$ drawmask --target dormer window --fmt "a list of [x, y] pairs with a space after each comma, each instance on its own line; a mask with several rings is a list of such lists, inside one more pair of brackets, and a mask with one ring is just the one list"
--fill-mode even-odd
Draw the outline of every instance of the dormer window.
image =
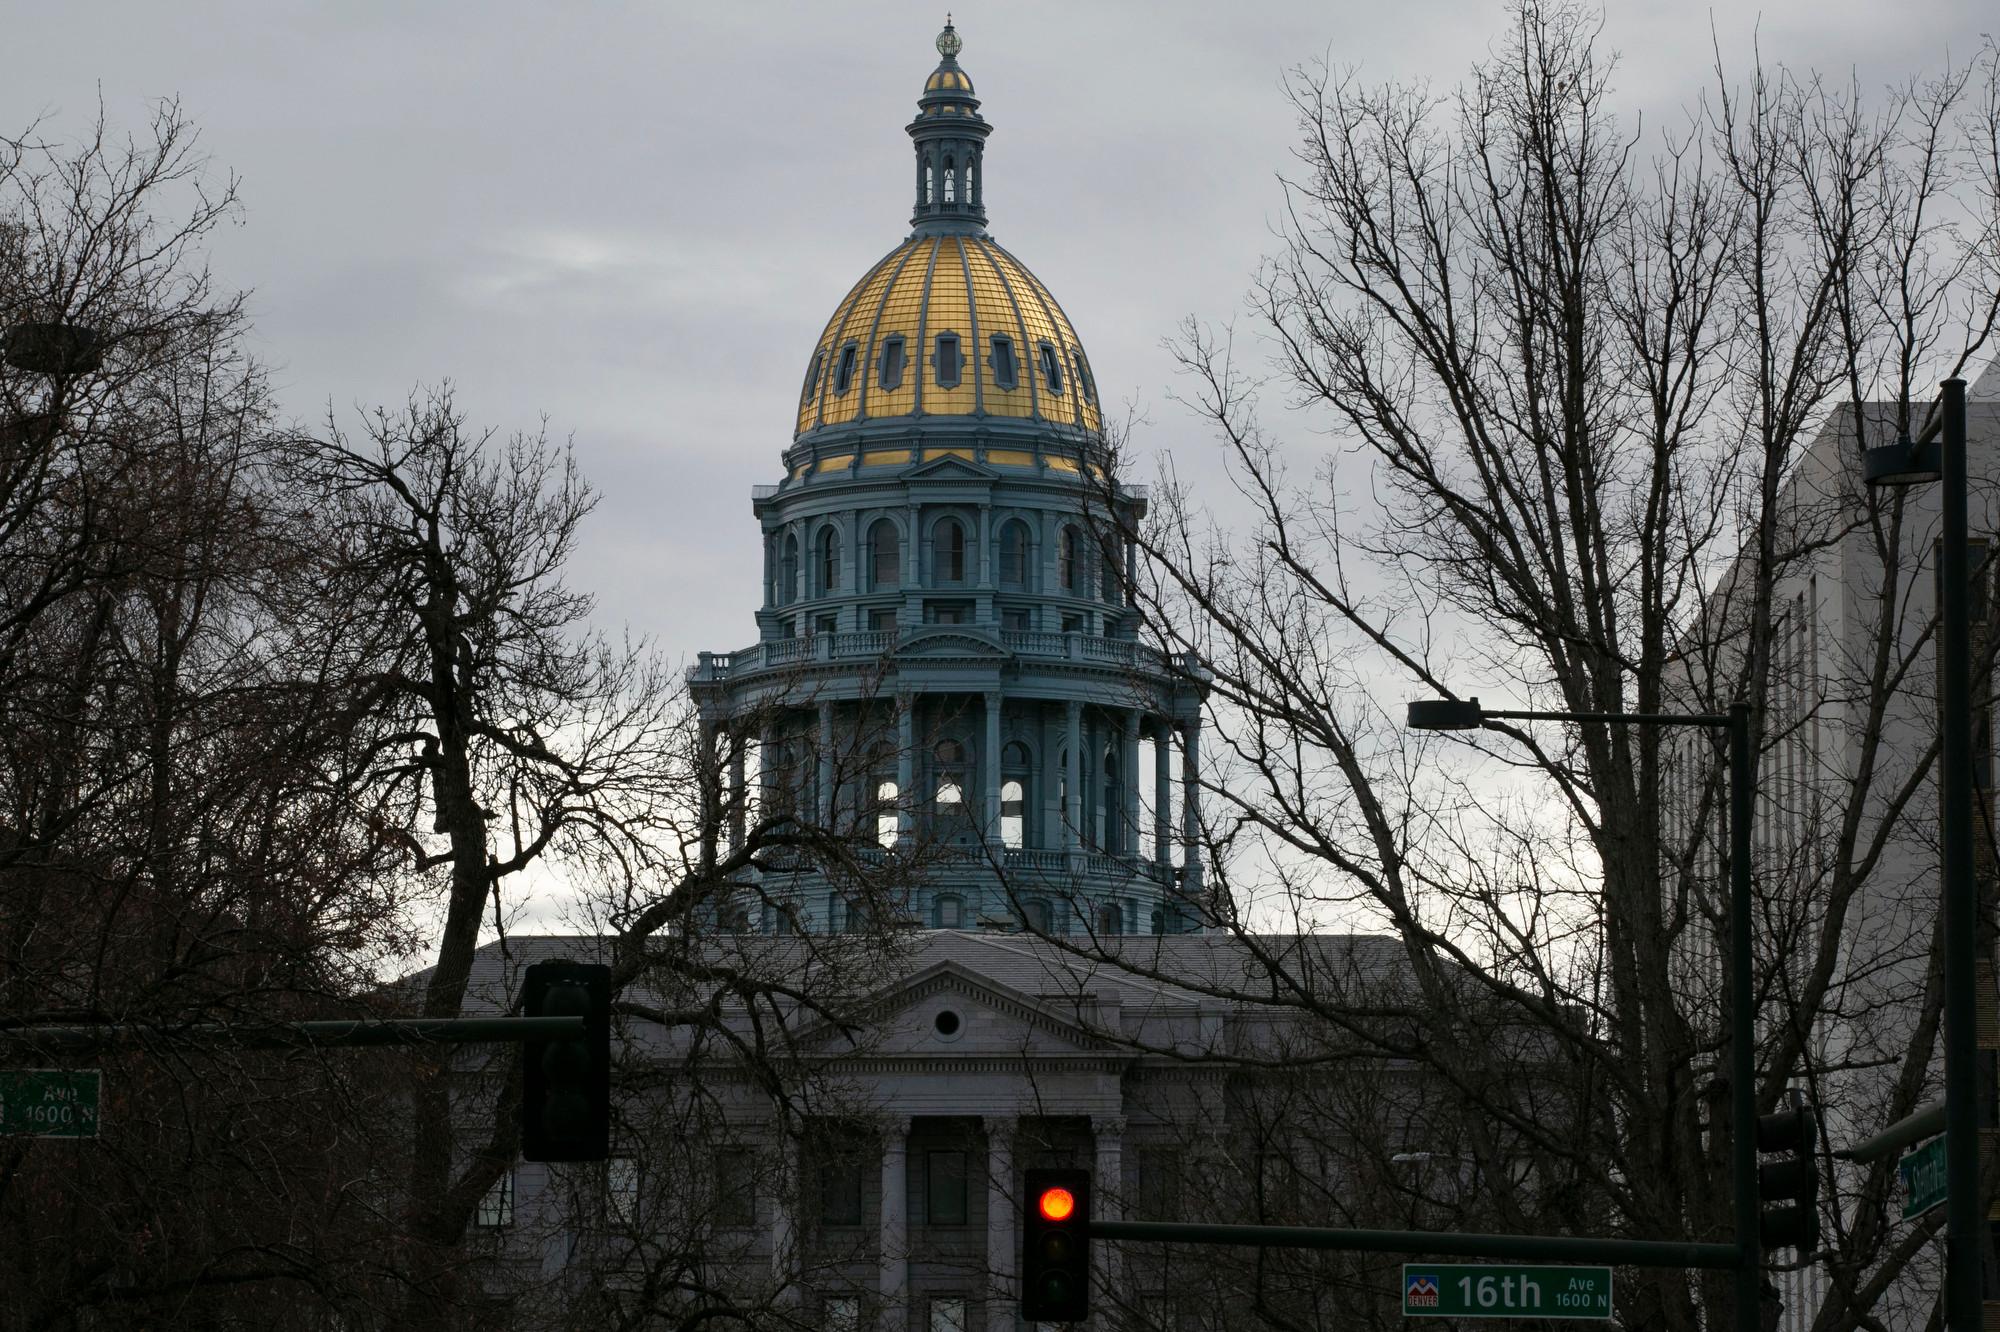
[[1077, 383], [1087, 402], [1095, 402], [1094, 383], [1090, 375], [1087, 363], [1084, 359], [1081, 352], [1077, 351], [1071, 355]]
[[852, 387], [858, 358], [858, 348], [856, 344], [850, 343], [842, 348], [835, 377], [833, 392], [837, 395], [843, 395]]
[[811, 361], [802, 392], [801, 405], [810, 403], [817, 389], [824, 366], [825, 356], [824, 349], [815, 353]]
[[958, 335], [950, 332], [938, 334], [933, 364], [937, 385], [942, 388], [953, 388], [959, 385], [963, 371], [963, 362]]
[[899, 388], [903, 377], [905, 358], [905, 339], [900, 335], [893, 335], [885, 341], [880, 356], [879, 377], [880, 387], [887, 392]]
[[989, 365], [993, 373], [996, 387], [1003, 390], [1016, 389], [1018, 381], [1016, 361], [1011, 341], [1007, 336], [995, 335], [991, 340], [991, 354], [989, 358]]
[[1039, 345], [1039, 360], [1045, 385], [1052, 394], [1061, 394], [1063, 390], [1061, 364], [1054, 347], [1050, 343], [1044, 342]]

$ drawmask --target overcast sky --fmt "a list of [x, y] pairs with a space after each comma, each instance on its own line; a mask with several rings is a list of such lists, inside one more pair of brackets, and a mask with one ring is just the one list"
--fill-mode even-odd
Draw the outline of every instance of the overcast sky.
[[[910, 148], [903, 130], [935, 56], [943, 5], [235, 3], [14, 3], [0, 20], [8, 64], [0, 99], [10, 131], [39, 115], [50, 138], [81, 133], [101, 100], [114, 128], [142, 128], [151, 100], [178, 96], [217, 166], [242, 177], [243, 223], [218, 237], [211, 260], [222, 283], [251, 289], [257, 342], [292, 416], [403, 399], [414, 385], [451, 378], [473, 422], [515, 429], [547, 415], [603, 495], [574, 579], [598, 595], [605, 628], [627, 624], [676, 657], [750, 642], [760, 556], [748, 488], [775, 480], [813, 338], [851, 282], [907, 233]], [[1497, 0], [1378, 3], [1028, 3], [957, 5], [962, 57], [992, 126], [986, 177], [992, 231], [1052, 288], [1075, 323], [1108, 398], [1133, 398], [1151, 421], [1140, 440], [1194, 474], [1211, 465], [1204, 434], [1170, 399], [1173, 367], [1159, 345], [1184, 315], [1230, 319], [1269, 239], [1295, 128], [1280, 85], [1286, 69], [1322, 55], [1369, 78], [1457, 83], [1503, 25]], [[1993, 10], [1982, 0], [1786, 0], [1755, 11], [1611, 0], [1603, 42], [1622, 54], [1615, 99], [1626, 117], [1676, 118], [1711, 82], [1710, 24], [1739, 75], [1754, 37], [1768, 60], [1858, 78], [1866, 89], [1973, 54]]]

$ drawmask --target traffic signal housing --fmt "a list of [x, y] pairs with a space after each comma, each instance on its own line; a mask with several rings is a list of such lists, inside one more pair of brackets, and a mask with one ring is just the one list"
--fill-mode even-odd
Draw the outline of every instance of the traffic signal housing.
[[1087, 1230], [1090, 1214], [1091, 1180], [1089, 1171], [1073, 1169], [1041, 1169], [1024, 1171], [1023, 1250], [1021, 1318], [1030, 1322], [1078, 1322], [1089, 1314], [1090, 1264]]
[[1795, 1088], [1787, 1090], [1787, 1107], [1757, 1119], [1756, 1130], [1758, 1152], [1776, 1157], [1759, 1163], [1758, 1179], [1762, 1210], [1760, 1217], [1760, 1242], [1766, 1250], [1789, 1246], [1804, 1254], [1818, 1244], [1819, 1140], [1818, 1116], [1801, 1091]]
[[524, 1159], [541, 1162], [594, 1161], [608, 1159], [610, 1107], [610, 968], [606, 965], [547, 960], [528, 967], [521, 997], [525, 1017], [580, 1016], [586, 1020], [582, 1036], [523, 1042], [522, 1055], [521, 1139]]

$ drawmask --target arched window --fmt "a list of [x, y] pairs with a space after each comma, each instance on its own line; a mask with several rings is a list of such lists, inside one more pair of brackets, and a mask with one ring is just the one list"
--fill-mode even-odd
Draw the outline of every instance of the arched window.
[[933, 819], [940, 834], [947, 836], [957, 835], [966, 829], [969, 817], [967, 758], [965, 746], [956, 740], [944, 740], [937, 745], [933, 753]]
[[891, 520], [879, 519], [871, 526], [869, 535], [871, 584], [873, 590], [887, 590], [897, 588], [900, 582], [900, 553], [899, 534]]
[[1097, 926], [1098, 934], [1105, 936], [1115, 936], [1124, 934], [1124, 917], [1118, 903], [1104, 903], [1099, 909]]
[[796, 534], [788, 534], [785, 538], [779, 573], [779, 604], [789, 604], [797, 595], [799, 564], [799, 544]]
[[965, 200], [968, 206], [975, 205], [977, 201], [975, 190], [975, 165], [969, 162], [965, 169]]
[[1032, 785], [1032, 766], [1027, 748], [1018, 741], [1006, 745], [1002, 752], [1001, 835], [1003, 845], [1009, 849], [1022, 849], [1028, 842], [1028, 793]]
[[874, 795], [876, 841], [884, 848], [893, 848], [897, 843], [900, 834], [897, 807], [899, 793], [897, 783], [892, 779], [884, 779], [876, 783]]
[[1101, 551], [1102, 559], [1100, 567], [1101, 597], [1107, 603], [1113, 605], [1120, 604], [1121, 551], [1116, 539], [1106, 541]]
[[946, 158], [944, 177], [944, 202], [948, 205], [956, 203], [956, 173], [952, 159]]
[[928, 205], [934, 203], [934, 172], [932, 166], [926, 165], [924, 181], [924, 202]]
[[836, 529], [828, 527], [821, 531], [818, 541], [818, 592], [822, 597], [831, 595], [838, 589], [840, 572], [840, 538]]
[[1010, 520], [1002, 525], [999, 546], [999, 583], [1004, 588], [1020, 589], [1026, 586], [1027, 577], [1029, 537], [1026, 525], [1018, 520]]
[[1150, 932], [1155, 935], [1162, 935], [1165, 931], [1165, 921], [1163, 912], [1156, 908], [1150, 912]]
[[1064, 591], [1075, 596], [1083, 596], [1085, 587], [1077, 530], [1073, 527], [1065, 527], [1061, 533], [1059, 547], [1059, 581]]
[[941, 584], [955, 584], [965, 580], [965, 529], [962, 523], [951, 517], [939, 521], [932, 530], [932, 571], [934, 580]]

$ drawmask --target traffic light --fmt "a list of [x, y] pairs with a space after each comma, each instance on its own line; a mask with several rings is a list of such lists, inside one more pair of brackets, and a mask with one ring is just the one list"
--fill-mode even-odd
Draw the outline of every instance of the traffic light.
[[1760, 1240], [1766, 1250], [1789, 1246], [1805, 1253], [1817, 1245], [1819, 1232], [1817, 1202], [1819, 1188], [1818, 1123], [1816, 1112], [1797, 1088], [1787, 1090], [1787, 1108], [1759, 1117], [1755, 1128], [1759, 1152], [1777, 1155], [1775, 1160], [1758, 1164], [1758, 1179], [1763, 1208], [1760, 1220]]
[[1090, 1283], [1089, 1246], [1086, 1232], [1090, 1213], [1090, 1172], [1072, 1169], [1025, 1170], [1021, 1318], [1030, 1322], [1078, 1322], [1088, 1317]]
[[604, 965], [547, 960], [527, 968], [522, 995], [524, 1015], [532, 1017], [582, 1016], [586, 1030], [580, 1037], [524, 1041], [521, 1134], [524, 1159], [545, 1162], [605, 1160], [609, 1156], [610, 968]]

